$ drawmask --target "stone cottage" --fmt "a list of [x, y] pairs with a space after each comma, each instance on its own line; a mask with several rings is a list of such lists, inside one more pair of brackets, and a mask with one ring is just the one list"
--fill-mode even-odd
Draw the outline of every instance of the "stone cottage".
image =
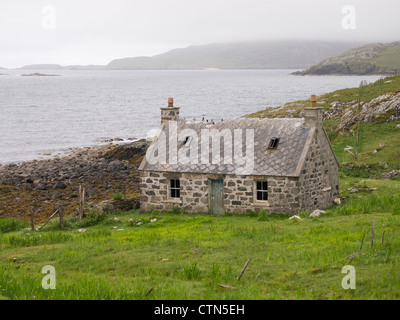
[[200, 121], [187, 121], [179, 117], [179, 108], [174, 106], [172, 97], [168, 101], [168, 106], [161, 109], [161, 124], [146, 155], [139, 168], [141, 180], [140, 187], [141, 191], [140, 202], [142, 211], [156, 210], [161, 211], [170, 211], [176, 206], [186, 212], [208, 212], [213, 214], [258, 212], [263, 208], [269, 213], [292, 213], [306, 209], [310, 210], [327, 208], [338, 194], [338, 169], [339, 165], [327, 135], [322, 125], [322, 108], [316, 107], [316, 97], [312, 96], [311, 107], [304, 109], [305, 118], [272, 118], [256, 119], [242, 118], [217, 122], [204, 120]]

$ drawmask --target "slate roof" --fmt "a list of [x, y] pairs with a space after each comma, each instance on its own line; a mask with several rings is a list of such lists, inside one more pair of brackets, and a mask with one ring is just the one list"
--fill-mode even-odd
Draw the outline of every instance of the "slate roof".
[[[177, 163], [165, 163], [146, 161], [147, 155], [138, 170], [198, 173], [227, 174], [239, 174], [263, 176], [299, 176], [302, 163], [314, 132], [314, 128], [304, 127], [304, 118], [273, 118], [255, 119], [242, 118], [238, 119], [222, 121], [212, 125], [204, 122], [190, 122], [180, 119], [177, 123], [177, 130], [170, 133], [170, 126], [168, 122], [161, 125], [160, 129], [165, 133], [166, 143], [157, 144], [158, 154], [165, 152], [167, 162], [169, 158], [169, 141], [177, 138], [183, 129], [193, 129], [198, 138], [197, 150], [199, 155], [198, 160], [190, 163], [183, 163], [178, 159]], [[246, 148], [246, 128], [254, 133], [254, 157], [250, 154], [249, 161], [246, 166], [237, 162], [232, 156], [232, 152], [227, 158], [233, 159], [232, 163], [225, 163], [223, 139], [220, 145], [220, 161], [212, 164], [211, 157], [206, 161], [201, 161], [200, 155], [201, 149], [201, 129], [216, 129], [220, 132], [225, 129], [229, 129], [234, 138], [234, 129], [241, 129], [243, 140], [234, 139], [234, 150], [242, 141], [242, 150], [244, 156]], [[267, 149], [272, 138], [279, 138], [279, 144], [276, 150]], [[191, 139], [189, 146], [183, 146], [183, 141], [178, 141], [178, 150], [181, 146], [187, 150], [196, 146], [196, 141]], [[159, 135], [153, 140], [153, 144], [164, 141]], [[211, 155], [212, 145], [210, 141], [209, 148]]]

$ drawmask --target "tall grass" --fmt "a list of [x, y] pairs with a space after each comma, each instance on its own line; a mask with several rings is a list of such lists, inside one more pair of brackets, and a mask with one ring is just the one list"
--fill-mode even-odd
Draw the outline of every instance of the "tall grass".
[[356, 198], [341, 206], [336, 207], [333, 211], [334, 213], [342, 215], [364, 214], [379, 213], [390, 213], [394, 215], [400, 215], [400, 195], [369, 195], [371, 196], [360, 198]]
[[5, 219], [0, 219], [0, 233], [6, 233], [11, 232], [25, 228], [29, 226], [29, 224], [27, 220], [12, 219], [8, 218], [3, 218]]

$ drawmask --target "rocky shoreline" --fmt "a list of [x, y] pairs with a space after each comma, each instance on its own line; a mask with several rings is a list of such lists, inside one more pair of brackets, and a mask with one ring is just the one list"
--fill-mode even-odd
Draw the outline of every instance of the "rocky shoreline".
[[38, 222], [45, 220], [58, 206], [63, 206], [65, 214], [75, 214], [79, 200], [79, 185], [85, 188], [85, 196], [87, 207], [94, 206], [102, 201], [112, 199], [112, 194], [118, 190], [130, 198], [138, 195], [139, 189], [138, 167], [146, 152], [149, 143], [143, 139], [129, 144], [119, 145], [108, 144], [89, 148], [80, 148], [63, 157], [57, 156], [47, 160], [38, 160], [0, 165], [0, 218], [9, 217], [28, 217], [32, 209]]

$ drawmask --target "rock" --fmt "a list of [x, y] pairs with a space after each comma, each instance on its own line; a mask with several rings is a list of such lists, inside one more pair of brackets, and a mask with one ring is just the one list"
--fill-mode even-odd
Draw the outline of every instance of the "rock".
[[115, 222], [120, 222], [120, 219], [116, 217], [114, 219]]
[[51, 154], [51, 152], [45, 152], [41, 154], [44, 156], [50, 156]]
[[[35, 205], [39, 208], [43, 208], [43, 211], [37, 214], [38, 218], [48, 218], [53, 212], [53, 203], [61, 199], [65, 204], [65, 215], [75, 214], [75, 204], [79, 185], [83, 185], [86, 190], [85, 200], [94, 205], [102, 200], [110, 199], [110, 190], [124, 190], [129, 197], [124, 201], [112, 202], [105, 206], [105, 212], [127, 211], [139, 208], [140, 202], [138, 197], [133, 198], [129, 195], [138, 194], [140, 181], [137, 169], [146, 152], [148, 145], [145, 141], [139, 141], [118, 145], [101, 145], [97, 147], [72, 150], [70, 154], [63, 157], [29, 161], [20, 163], [13, 163], [0, 166], [0, 185], [8, 187], [3, 189], [10, 201], [0, 201], [0, 212], [1, 218], [18, 216], [22, 212], [20, 204], [35, 201]], [[22, 202], [15, 201], [18, 196]]]
[[400, 124], [396, 125], [396, 128], [399, 129], [400, 129]]
[[81, 233], [86, 232], [86, 229], [80, 229], [77, 231]]
[[120, 169], [123, 165], [122, 161], [118, 160], [113, 160], [115, 161], [110, 162], [107, 167], [110, 171], [114, 171]]
[[129, 210], [138, 209], [140, 206], [140, 197], [138, 196], [133, 198], [118, 200], [107, 200], [103, 201], [95, 206], [95, 207], [98, 211], [107, 213], [120, 212], [131, 211]]
[[398, 176], [400, 176], [400, 170], [392, 170], [392, 171], [384, 173], [382, 173], [381, 178], [381, 179], [388, 180]]
[[335, 198], [334, 201], [335, 204], [340, 205], [341, 203], [341, 199], [339, 198]]
[[47, 183], [41, 183], [36, 186], [35, 190], [41, 190], [45, 191], [43, 190], [48, 190], [48, 188]]
[[358, 193], [356, 192], [360, 191], [356, 188], [354, 187], [350, 189], [350, 192], [354, 193]]
[[309, 217], [314, 218], [314, 217], [318, 217], [322, 214], [325, 214], [326, 212], [327, 211], [316, 209], [318, 210], [314, 210], [309, 216]]
[[54, 185], [54, 189], [66, 189], [67, 185], [60, 181], [59, 181]]
[[289, 217], [289, 221], [290, 220], [294, 219], [301, 220], [303, 219], [297, 215], [292, 215], [294, 216]]

